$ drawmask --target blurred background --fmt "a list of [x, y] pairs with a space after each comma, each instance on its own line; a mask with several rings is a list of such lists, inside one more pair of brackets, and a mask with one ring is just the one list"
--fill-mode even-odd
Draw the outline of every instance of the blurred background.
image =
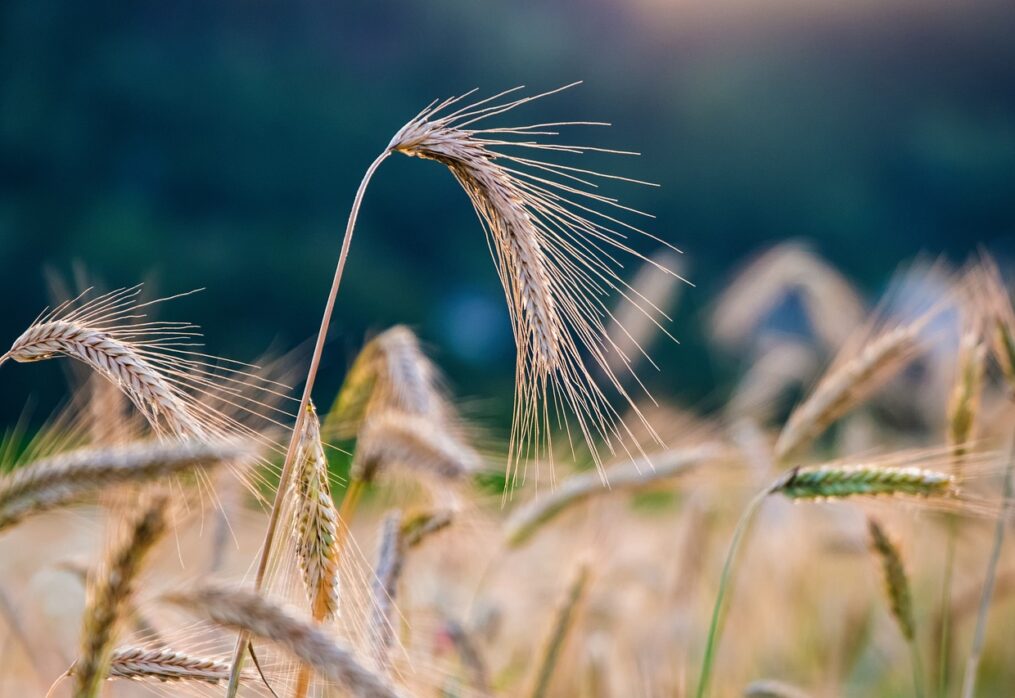
[[[580, 164], [659, 183], [662, 187], [610, 186], [625, 203], [658, 215], [650, 230], [683, 249], [682, 270], [696, 286], [683, 291], [672, 330], [682, 344], [656, 341], [651, 351], [664, 370], [648, 380], [655, 392], [709, 408], [728, 386], [731, 359], [705, 350], [706, 318], [717, 293], [758, 250], [789, 237], [804, 240], [869, 294], [878, 293], [897, 264], [922, 252], [960, 262], [980, 243], [1005, 260], [1015, 249], [1015, 3], [998, 2], [737, 0], [516, 0], [504, 4], [461, 0], [338, 2], [295, 0], [78, 3], [3, 0], [0, 17], [0, 345], [10, 343], [50, 300], [45, 269], [68, 278], [78, 264], [109, 288], [149, 280], [160, 295], [205, 287], [207, 291], [166, 306], [161, 317], [203, 324], [210, 352], [243, 360], [301, 344], [315, 334], [351, 200], [362, 172], [400, 126], [431, 100], [479, 87], [485, 95], [520, 83], [539, 91], [580, 79], [586, 84], [508, 116], [509, 126], [564, 118], [612, 121], [613, 129], [577, 129], [563, 140], [640, 151], [639, 158], [595, 158]], [[468, 199], [442, 167], [399, 158], [384, 164], [365, 201], [320, 380], [322, 401], [332, 394], [365, 336], [399, 322], [414, 326], [483, 422], [505, 425], [510, 411], [514, 351], [502, 291]], [[31, 395], [41, 418], [65, 394], [56, 362], [3, 373], [2, 419], [14, 421]]]

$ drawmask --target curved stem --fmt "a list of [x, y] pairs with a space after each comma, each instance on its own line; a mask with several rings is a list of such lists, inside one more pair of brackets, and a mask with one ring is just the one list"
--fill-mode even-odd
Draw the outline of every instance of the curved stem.
[[[262, 543], [255, 581], [255, 590], [260, 591], [263, 585], [280, 515], [282, 501], [292, 473], [299, 436], [302, 430], [315, 379], [317, 374], [340, 283], [342, 278], [358, 214], [367, 186], [375, 171], [391, 152], [386, 149], [368, 168], [358, 188], [348, 220], [339, 258], [323, 315], [303, 392], [272, 507], [264, 539]], [[226, 698], [235, 698], [239, 685], [239, 678], [249, 638], [249, 633], [240, 632], [234, 652]]]
[[1003, 499], [995, 530], [994, 544], [988, 566], [976, 622], [973, 641], [966, 665], [962, 694], [963, 698], [974, 698], [978, 670], [983, 648], [988, 614], [992, 599], [997, 570], [1003, 546], [1013, 489], [1013, 469], [1015, 469], [1015, 436], [1014, 434], [1004, 475]]
[[727, 591], [731, 584], [733, 563], [743, 538], [754, 515], [764, 500], [772, 492], [771, 488], [767, 488], [755, 497], [748, 505], [738, 522], [723, 565], [716, 601], [713, 610], [698, 687], [696, 694], [697, 698], [703, 698], [707, 693], [715, 658], [715, 654], [721, 634], [722, 605]]

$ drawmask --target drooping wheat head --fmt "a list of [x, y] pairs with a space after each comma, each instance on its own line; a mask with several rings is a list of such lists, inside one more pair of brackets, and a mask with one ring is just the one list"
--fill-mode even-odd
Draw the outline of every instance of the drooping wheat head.
[[532, 138], [557, 134], [551, 128], [573, 124], [539, 124], [527, 127], [477, 128], [476, 123], [514, 109], [545, 94], [499, 102], [504, 93], [452, 110], [464, 96], [433, 103], [402, 128], [388, 146], [389, 151], [439, 162], [448, 168], [469, 197], [484, 228], [507, 297], [517, 349], [515, 430], [508, 468], [521, 459], [542, 455], [548, 444], [551, 417], [565, 407], [599, 464], [599, 441], [609, 449], [623, 448], [630, 431], [589, 367], [598, 367], [610, 389], [619, 394], [639, 417], [634, 403], [611, 366], [611, 353], [622, 353], [610, 337], [604, 321], [612, 316], [603, 299], [613, 290], [645, 309], [645, 302], [620, 278], [616, 270], [620, 263], [612, 253], [638, 254], [626, 241], [626, 231], [642, 234], [640, 230], [601, 210], [607, 208], [632, 211], [595, 191], [594, 177], [620, 179], [514, 152], [513, 148], [540, 153], [552, 152], [577, 154], [599, 149], [539, 142]]
[[401, 534], [402, 522], [402, 512], [395, 511], [386, 516], [383, 520], [375, 574], [372, 583], [373, 612], [370, 625], [371, 633], [370, 644], [378, 666], [385, 672], [390, 664], [390, 652], [395, 636], [395, 627], [398, 620], [396, 609], [398, 586], [404, 564], [405, 543]]

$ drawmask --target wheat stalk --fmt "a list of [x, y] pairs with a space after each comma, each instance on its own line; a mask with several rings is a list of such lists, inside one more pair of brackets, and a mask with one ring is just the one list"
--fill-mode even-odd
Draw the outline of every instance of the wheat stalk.
[[534, 675], [533, 686], [528, 695], [532, 698], [543, 698], [548, 691], [555, 669], [573, 623], [579, 604], [584, 596], [589, 578], [589, 567], [583, 563], [578, 569], [560, 605], [556, 610], [548, 634], [538, 655], [540, 661]]
[[[497, 96], [451, 112], [446, 111], [461, 98], [432, 103], [396, 133], [383, 152], [368, 167], [354, 197], [298, 411], [256, 569], [254, 589], [261, 590], [268, 568], [285, 492], [291, 481], [297, 446], [319, 366], [359, 212], [369, 181], [386, 158], [395, 151], [446, 163], [465, 188], [488, 232], [511, 314], [518, 357], [516, 372], [517, 392], [508, 470], [529, 454], [530, 446], [549, 445], [550, 405], [566, 404], [577, 423], [578, 431], [600, 463], [596, 442], [604, 442], [610, 447], [632, 433], [591, 374], [579, 352], [579, 344], [606, 375], [608, 384], [645, 420], [607, 363], [606, 355], [612, 348], [602, 319], [611, 313], [602, 300], [613, 289], [627, 297], [613, 258], [606, 254], [603, 247], [634, 253], [611, 224], [639, 233], [643, 232], [593, 208], [598, 205], [623, 209], [616, 201], [589, 190], [595, 187], [581, 178], [595, 173], [498, 152], [495, 148], [528, 147], [538, 152], [555, 151], [581, 153], [595, 148], [539, 144], [524, 139], [546, 133], [544, 126], [479, 130], [470, 127], [476, 120], [497, 115], [544, 95], [496, 104]], [[246, 633], [241, 633], [234, 648], [233, 669], [225, 698], [235, 698], [247, 640]], [[513, 163], [529, 173], [523, 175], [509, 166]], [[548, 398], [551, 392], [558, 396], [557, 403]], [[505, 134], [524, 140], [504, 139]]]
[[31, 463], [0, 479], [0, 530], [19, 522], [24, 517], [75, 502], [100, 492], [112, 485], [131, 482], [147, 482], [198, 467], [208, 467], [247, 455], [251, 452], [237, 442], [166, 441], [96, 449], [80, 449]]
[[590, 498], [618, 492], [635, 491], [687, 472], [704, 462], [721, 457], [726, 449], [719, 443], [705, 443], [700, 445], [653, 454], [650, 460], [640, 460], [606, 468], [605, 473], [609, 483], [607, 488], [600, 473], [592, 471], [575, 475], [563, 481], [555, 490], [531, 500], [512, 514], [505, 524], [505, 539], [509, 546], [516, 547], [522, 545], [547, 523], [569, 508]]
[[362, 664], [353, 651], [334, 641], [309, 618], [303, 618], [248, 590], [213, 586], [203, 586], [190, 591], [173, 593], [164, 597], [165, 601], [185, 609], [218, 625], [247, 633], [271, 642], [287, 651], [297, 659], [311, 666], [322, 676], [337, 683], [341, 688], [357, 698], [396, 698], [399, 693], [382, 678]]
[[94, 698], [98, 696], [101, 684], [108, 674], [115, 640], [125, 611], [129, 607], [135, 580], [147, 555], [166, 531], [168, 498], [165, 494], [157, 493], [152, 495], [139, 516], [132, 523], [125, 539], [111, 549], [106, 559], [89, 582], [82, 634], [82, 655], [75, 665], [74, 676], [74, 698]]
[[896, 495], [926, 497], [945, 497], [957, 494], [954, 476], [947, 473], [910, 466], [899, 467], [868, 465], [821, 465], [795, 468], [782, 478], [770, 489], [770, 493], [777, 493], [792, 499], [836, 499], [859, 496], [883, 496]]

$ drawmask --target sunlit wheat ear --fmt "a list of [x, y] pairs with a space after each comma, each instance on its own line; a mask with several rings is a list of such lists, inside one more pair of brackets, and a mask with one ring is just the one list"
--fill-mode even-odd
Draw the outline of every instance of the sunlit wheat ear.
[[897, 623], [903, 636], [908, 640], [913, 640], [915, 633], [915, 626], [909, 582], [898, 549], [885, 533], [877, 521], [869, 518], [868, 527], [872, 549], [878, 557], [882, 566], [886, 594], [891, 612]]
[[108, 678], [129, 679], [137, 681], [178, 682], [195, 682], [215, 684], [228, 679], [230, 667], [228, 663], [220, 660], [202, 657], [161, 647], [122, 646], [112, 652], [109, 667]]
[[624, 463], [604, 469], [609, 483], [609, 488], [604, 487], [599, 473], [589, 471], [575, 475], [563, 481], [559, 487], [528, 502], [514, 511], [505, 524], [505, 540], [508, 545], [514, 547], [522, 545], [529, 540], [544, 526], [566, 510], [593, 497], [633, 491], [652, 486], [660, 482], [689, 472], [701, 464], [720, 458], [727, 450], [719, 443], [706, 443], [680, 449], [673, 449], [652, 455], [650, 459]]
[[890, 328], [862, 341], [854, 342], [843, 351], [809, 396], [793, 410], [776, 443], [776, 458], [783, 462], [812, 442], [834, 422], [852, 409], [893, 376], [918, 354], [921, 346], [921, 335], [932, 316], [928, 313], [914, 321]]
[[211, 396], [246, 412], [256, 412], [265, 406], [247, 393], [252, 389], [276, 392], [285, 387], [263, 381], [248, 372], [219, 367], [221, 360], [199, 352], [199, 327], [187, 323], [146, 320], [144, 311], [152, 305], [169, 299], [139, 303], [140, 285], [87, 299], [88, 291], [40, 316], [14, 343], [10, 350], [0, 358], [0, 364], [9, 359], [24, 363], [64, 356], [83, 362], [119, 388], [144, 416], [154, 432], [160, 435], [193, 438], [242, 434], [263, 438], [222, 412], [205, 404], [201, 398]]
[[543, 454], [554, 421], [570, 419], [600, 464], [599, 441], [612, 451], [632, 439], [625, 422], [593, 375], [592, 366], [601, 370], [607, 384], [640, 415], [610, 364], [611, 354], [621, 352], [610, 337], [606, 325], [612, 315], [604, 300], [614, 290], [649, 312], [648, 303], [636, 295], [617, 273], [620, 263], [615, 254], [641, 256], [627, 243], [627, 234], [643, 232], [613, 216], [609, 209], [633, 211], [596, 192], [595, 178], [623, 179], [542, 160], [539, 156], [551, 152], [577, 154], [599, 149], [535, 141], [536, 137], [557, 135], [553, 128], [574, 123], [538, 124], [526, 127], [477, 128], [480, 121], [506, 112], [545, 95], [503, 101], [496, 95], [468, 106], [452, 108], [462, 97], [434, 103], [402, 128], [389, 143], [389, 151], [439, 162], [447, 167], [468, 195], [485, 230], [507, 298], [517, 348], [515, 437], [508, 468], [519, 460]]
[[27, 516], [76, 502], [96, 494], [113, 485], [125, 483], [144, 483], [199, 467], [209, 468], [226, 461], [252, 455], [252, 451], [236, 442], [221, 442], [168, 441], [159, 443], [146, 443], [110, 448], [80, 449], [40, 460], [21, 467], [0, 479], [0, 531]]
[[372, 417], [365, 423], [358, 439], [351, 475], [355, 480], [372, 481], [382, 471], [392, 468], [405, 468], [422, 475], [450, 481], [461, 480], [478, 471], [483, 463], [475, 451], [451, 434], [441, 429], [425, 418], [389, 411]]
[[770, 491], [794, 499], [836, 499], [852, 497], [879, 496], [949, 497], [957, 494], [954, 477], [948, 473], [909, 466], [900, 467], [869, 465], [826, 465], [796, 468], [775, 484]]
[[245, 631], [256, 637], [269, 641], [310, 666], [323, 677], [336, 683], [338, 688], [357, 698], [394, 698], [400, 694], [383, 678], [368, 668], [352, 650], [338, 643], [308, 617], [302, 617], [249, 590], [204, 585], [190, 591], [175, 593], [165, 596], [164, 600], [223, 627]]
[[125, 538], [114, 546], [89, 582], [82, 634], [82, 655], [74, 665], [74, 698], [94, 698], [99, 695], [101, 685], [108, 675], [115, 641], [127, 607], [133, 594], [135, 581], [147, 555], [162, 536], [167, 528], [168, 495], [160, 493], [147, 494], [140, 514], [130, 524]]
[[311, 403], [304, 424], [303, 433], [300, 437], [295, 482], [294, 524], [295, 548], [307, 593], [313, 618], [324, 623], [331, 620], [339, 613], [339, 571], [338, 514], [331, 495], [327, 460], [321, 440], [320, 425], [316, 412]]

